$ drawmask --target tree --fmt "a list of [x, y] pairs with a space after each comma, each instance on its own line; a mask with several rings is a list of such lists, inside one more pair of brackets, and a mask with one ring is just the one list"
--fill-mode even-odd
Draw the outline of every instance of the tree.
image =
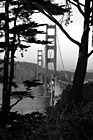
[[[85, 4], [79, 2], [79, 0], [66, 0], [67, 9], [63, 9], [65, 8], [61, 6], [58, 6], [58, 4], [54, 4], [56, 5], [52, 8], [50, 8], [50, 7], [52, 3], [49, 1], [48, 0], [45, 2], [42, 0], [42, 3], [37, 1], [38, 0], [32, 1], [34, 0], [29, 1], [21, 0], [25, 3], [27, 3], [27, 7], [29, 8], [29, 11], [33, 5], [35, 8], [36, 9], [42, 13], [46, 16], [57, 25], [66, 36], [74, 43], [79, 47], [79, 52], [76, 70], [75, 71], [73, 83], [71, 94], [71, 99], [69, 100], [74, 100], [74, 103], [77, 104], [82, 101], [82, 96], [81, 94], [85, 77], [87, 66], [87, 61], [89, 57], [93, 52], [92, 50], [89, 54], [88, 51], [88, 47], [89, 33], [91, 24], [93, 27], [93, 4], [92, 0], [84, 0]], [[71, 9], [70, 9], [69, 5], [74, 5], [82, 15], [84, 18], [83, 28], [83, 32], [81, 40], [81, 42], [77, 42], [79, 41], [73, 39], [66, 31], [63, 27], [56, 19], [54, 16], [55, 15], [62, 14], [62, 10], [66, 12], [67, 12], [68, 10], [69, 14]], [[69, 15], [66, 21], [68, 24], [70, 19], [70, 14], [67, 15]], [[54, 9], [58, 8], [57, 9], [57, 10]], [[84, 11], [82, 10], [83, 8], [84, 10]], [[61, 14], [60, 12], [61, 10]]]
[[9, 1], [7, 1], [9, 0], [5, 1], [5, 49], [4, 64], [4, 68], [3, 83], [3, 91], [2, 100], [3, 98], [2, 103], [2, 116], [1, 120], [3, 120], [2, 126], [3, 124], [3, 127], [5, 123], [6, 125], [6, 121], [8, 116], [7, 117], [8, 111], [8, 106], [6, 105], [8, 105], [10, 101], [9, 96], [7, 90], [8, 92], [8, 71], [9, 57], [9, 47], [8, 49], [9, 45]]
[[[85, 76], [87, 67], [87, 64], [88, 58], [90, 54], [88, 54], [88, 42], [89, 38], [90, 22], [90, 13], [92, 12], [91, 9], [92, 8], [93, 8], [92, 6], [90, 9], [90, 5], [91, 1], [85, 0], [84, 15], [83, 13], [84, 17], [84, 23], [83, 34], [81, 40], [81, 42], [79, 46], [79, 56], [77, 64], [77, 67], [75, 73], [73, 84], [72, 91], [73, 96], [74, 94], [74, 99], [75, 103], [78, 103], [79, 100], [80, 102], [82, 98], [82, 94], [81, 94], [83, 86]], [[78, 2], [77, 4], [80, 6]]]
[[[14, 73], [14, 56], [16, 51], [18, 47], [22, 50], [27, 48], [30, 47], [31, 44], [32, 43], [44, 44], [47, 43], [46, 41], [42, 40], [37, 40], [35, 36], [39, 33], [40, 34], [45, 33], [37, 30], [36, 27], [41, 26], [43, 26], [31, 21], [30, 19], [33, 12], [27, 12], [24, 7], [20, 1], [10, 0], [12, 1], [3, 1], [4, 3], [2, 5], [2, 2], [1, 2], [2, 6], [4, 4], [5, 8], [5, 13], [1, 13], [1, 15], [3, 15], [0, 20], [0, 22], [5, 21], [5, 23], [3, 23], [3, 25], [0, 29], [4, 31], [1, 31], [6, 33], [1, 36], [5, 37], [5, 42], [1, 42], [0, 45], [4, 45], [0, 47], [4, 49], [5, 53], [3, 63], [4, 61], [3, 79], [3, 83], [2, 100], [2, 116], [1, 121], [3, 121], [2, 125], [3, 124], [5, 126], [7, 121], [9, 112], [11, 107], [10, 106], [11, 88], [12, 88]], [[30, 43], [29, 45], [26, 45], [22, 44], [22, 41]], [[21, 20], [22, 22], [22, 24], [19, 24], [17, 25], [18, 20]], [[14, 25], [11, 29], [10, 24], [12, 22], [14, 22]], [[14, 105], [15, 104], [11, 105], [14, 106]], [[13, 7], [12, 9], [10, 8]], [[11, 33], [11, 37], [10, 35]]]

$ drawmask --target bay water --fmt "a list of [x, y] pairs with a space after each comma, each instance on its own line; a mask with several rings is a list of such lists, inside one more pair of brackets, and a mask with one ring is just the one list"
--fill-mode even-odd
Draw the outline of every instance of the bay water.
[[[45, 97], [42, 95], [44, 91], [43, 90], [42, 88], [36, 89], [38, 88], [33, 88], [33, 92], [32, 94], [34, 95], [34, 99], [28, 98], [29, 97], [25, 98], [24, 98], [11, 109], [12, 112], [15, 112], [16, 111], [21, 114], [25, 114], [30, 113], [36, 111], [44, 112], [46, 107], [49, 106], [50, 106], [50, 97]], [[20, 91], [24, 91], [25, 89], [24, 85], [20, 84], [18, 88], [16, 89], [13, 88], [12, 90], [14, 91], [15, 90]], [[1, 83], [0, 86], [0, 107], [2, 103], [2, 87], [3, 87]], [[18, 99], [13, 98], [12, 100], [11, 98], [11, 105], [15, 103]], [[39, 95], [36, 95], [37, 94]]]

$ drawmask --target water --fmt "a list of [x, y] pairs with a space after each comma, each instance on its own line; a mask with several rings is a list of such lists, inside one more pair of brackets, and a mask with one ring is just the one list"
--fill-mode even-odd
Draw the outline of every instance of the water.
[[[50, 106], [50, 97], [44, 97], [43, 94], [44, 91], [42, 87], [40, 88], [42, 89], [36, 87], [36, 88], [33, 89], [33, 93], [35, 96], [35, 98], [33, 99], [29, 98], [25, 98], [18, 103], [18, 104], [14, 106], [11, 110], [11, 111], [15, 112], [13, 111], [18, 111], [18, 113], [24, 114], [33, 112], [34, 111], [39, 111], [43, 112], [47, 106]], [[21, 91], [25, 90], [24, 86], [23, 85], [19, 85], [19, 88], [16, 90], [20, 91], [23, 90]], [[2, 98], [2, 84], [0, 84], [0, 99]], [[12, 99], [11, 101], [11, 105], [15, 103], [17, 100], [18, 99]], [[0, 100], [0, 103], [1, 105], [2, 101], [2, 100]], [[14, 87], [13, 90], [15, 90]]]

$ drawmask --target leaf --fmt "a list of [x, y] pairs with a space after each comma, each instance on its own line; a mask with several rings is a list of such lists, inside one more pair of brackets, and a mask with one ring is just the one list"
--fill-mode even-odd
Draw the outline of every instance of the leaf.
[[62, 15], [66, 12], [70, 12], [68, 11], [71, 9], [65, 8], [65, 5], [59, 5], [55, 3], [52, 3], [52, 2], [48, 0], [49, 1], [39, 0], [40, 1], [36, 0], [29, 0], [25, 1], [27, 0], [23, 0], [21, 1], [25, 4], [25, 8], [30, 11], [32, 10], [30, 9], [38, 10], [38, 7], [41, 6], [42, 6], [42, 10], [44, 10], [44, 9], [48, 11], [49, 9], [49, 12], [53, 15]]
[[[0, 67], [0, 71], [1, 71], [5, 68], [2, 67]], [[0, 76], [1, 76], [1, 75], [0, 74]]]
[[34, 96], [30, 93], [32, 92], [22, 91], [13, 91], [11, 95], [12, 97], [13, 99], [13, 97], [16, 98], [21, 98], [28, 97], [34, 99]]
[[4, 49], [5, 47], [5, 42], [0, 42], [0, 48]]
[[5, 20], [5, 13], [0, 13], [0, 21], [3, 20]]
[[27, 88], [36, 87], [38, 86], [43, 84], [42, 83], [38, 81], [39, 82], [32, 80], [34, 81], [25, 80], [27, 81], [23, 81], [24, 86], [29, 87]]
[[28, 45], [19, 44], [21, 45], [19, 46], [21, 49], [22, 50], [26, 48], [29, 48], [30, 46], [31, 45], [26, 46]]
[[4, 50], [0, 50], [0, 53], [4, 52]]
[[15, 88], [16, 88], [20, 87], [15, 83], [17, 82], [12, 82], [12, 86]]

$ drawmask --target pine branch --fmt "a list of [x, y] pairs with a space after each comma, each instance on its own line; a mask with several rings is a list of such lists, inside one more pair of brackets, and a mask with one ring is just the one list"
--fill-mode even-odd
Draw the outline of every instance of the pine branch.
[[67, 38], [80, 47], [80, 43], [72, 38], [64, 29], [60, 23], [53, 17], [49, 11], [48, 12], [46, 8], [46, 12], [44, 8], [43, 10], [43, 7], [39, 5], [36, 5], [38, 10], [46, 16], [58, 26], [61, 30], [67, 37]]
[[[83, 15], [83, 18], [85, 15], [82, 9], [82, 10], [80, 5], [82, 4], [79, 2], [79, 0], [73, 0], [74, 2], [71, 1], [71, 0], [68, 0], [72, 4], [78, 8], [79, 12]], [[85, 6], [83, 5], [83, 6]], [[74, 3], [75, 2], [75, 3]]]
[[93, 49], [89, 54], [88, 52], [87, 58], [91, 56], [93, 53]]
[[71, 9], [67, 9], [66, 10], [65, 5], [58, 5], [57, 3], [53, 3], [49, 1], [39, 0], [40, 1], [36, 0], [31, 0], [25, 1], [27, 0], [21, 0], [21, 3], [22, 1], [24, 5], [27, 10], [31, 11], [33, 9], [34, 10], [38, 10], [36, 5], [40, 5], [41, 6], [45, 9], [49, 10], [50, 11], [52, 15], [60, 15], [64, 14], [64, 13], [69, 11]]
[[23, 98], [19, 98], [16, 102], [9, 107], [9, 110], [11, 110], [11, 108], [20, 102]]

